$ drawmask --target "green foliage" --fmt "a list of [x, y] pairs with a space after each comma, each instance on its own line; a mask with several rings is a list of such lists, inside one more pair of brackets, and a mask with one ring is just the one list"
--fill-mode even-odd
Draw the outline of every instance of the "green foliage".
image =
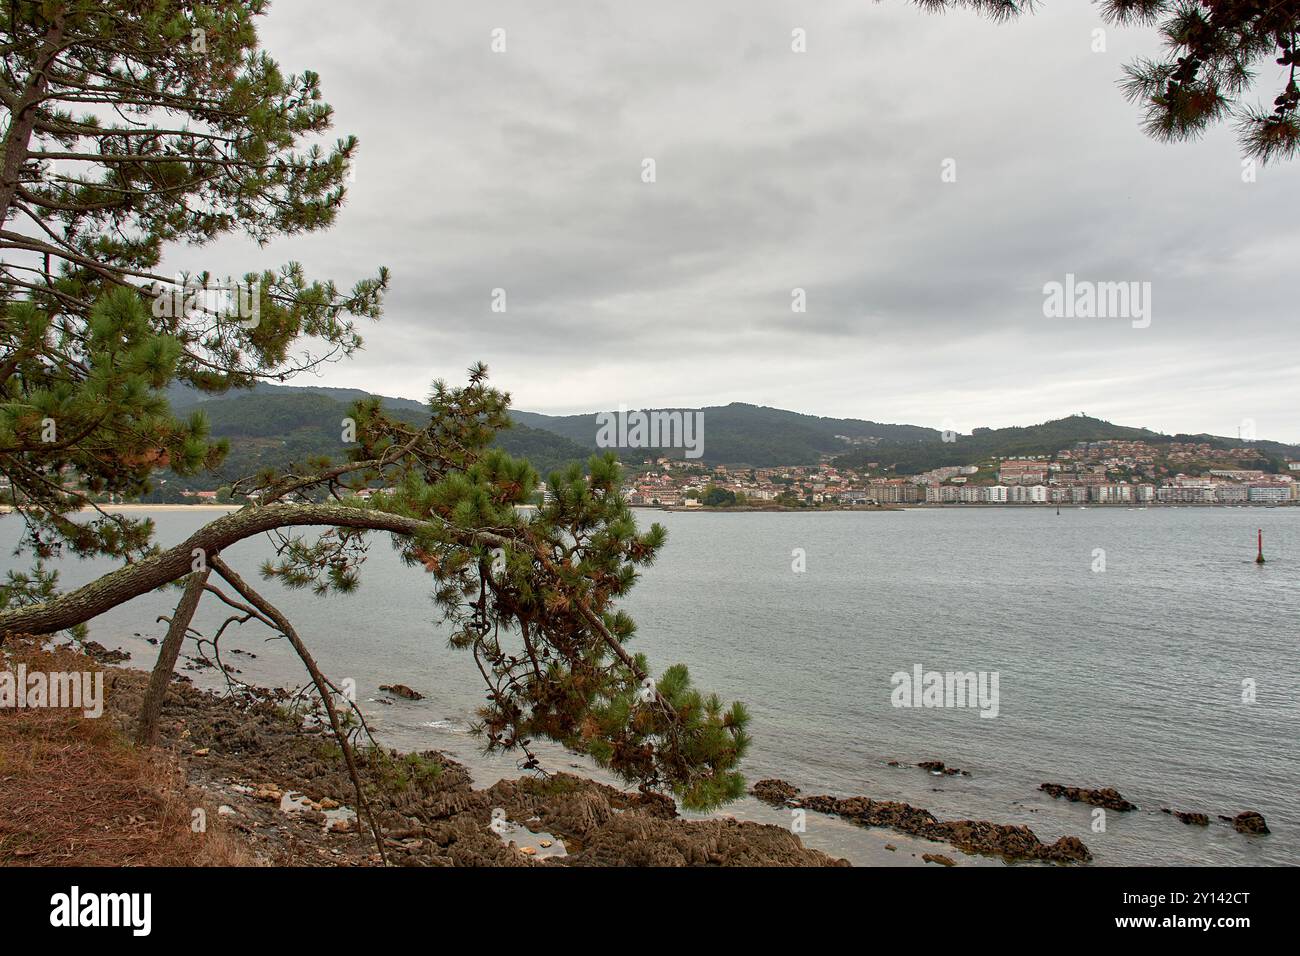
[[[154, 274], [168, 242], [202, 245], [235, 231], [261, 242], [329, 227], [341, 205], [358, 142], [350, 136], [322, 148], [333, 119], [316, 74], [287, 75], [259, 48], [255, 22], [268, 9], [265, 0], [219, 0], [203, 3], [152, 0], [108, 4], [99, 0], [17, 0], [0, 7], [0, 95], [16, 119], [7, 124], [0, 149], [18, 176], [0, 185], [0, 284], [8, 294], [25, 294], [47, 314], [64, 315], [64, 333], [90, 347], [89, 311], [108, 289], [127, 286], [163, 305], [190, 280], [202, 285], [218, 279], [205, 273], [183, 278]], [[201, 297], [174, 310], [157, 310], [155, 330], [169, 334], [168, 348], [180, 356], [156, 354], [153, 364], [204, 390], [218, 391], [272, 374], [283, 375], [352, 353], [361, 343], [352, 319], [377, 316], [387, 279], [385, 270], [342, 293], [331, 282], [309, 281], [298, 264], [240, 275], [258, 312], [252, 321], [229, 321], [228, 302]], [[291, 357], [289, 347], [307, 335], [324, 342], [324, 356]]]
[[705, 490], [700, 502], [705, 506], [718, 507], [729, 507], [737, 504], [737, 496], [733, 491], [710, 485]]
[[[173, 501], [199, 472], [218, 468], [228, 447], [211, 436], [204, 414], [173, 417], [163, 393], [178, 381], [210, 392], [292, 372], [351, 352], [361, 344], [351, 319], [378, 316], [387, 276], [383, 270], [343, 294], [330, 282], [309, 281], [296, 263], [243, 275], [256, 318], [231, 322], [229, 298], [174, 297], [178, 279], [154, 274], [168, 242], [202, 245], [236, 230], [260, 242], [329, 225], [340, 205], [356, 142], [349, 137], [324, 150], [317, 141], [333, 120], [316, 74], [286, 75], [259, 48], [254, 22], [267, 8], [263, 0], [101, 2], [16, 0], [0, 8], [0, 95], [9, 116], [0, 145], [6, 171], [0, 195], [0, 472], [12, 482], [11, 499], [25, 523], [24, 545], [39, 562], [66, 550], [79, 556], [139, 557], [150, 549], [151, 523], [108, 513], [80, 523], [67, 517], [79, 507], [111, 496]], [[325, 355], [290, 359], [290, 349], [307, 335], [324, 344]]]
[[413, 753], [401, 754], [378, 747], [371, 747], [364, 751], [363, 756], [370, 769], [378, 775], [377, 790], [391, 794], [413, 790], [418, 793], [430, 791], [437, 786], [444, 768], [436, 753]]
[[[649, 565], [666, 542], [666, 530], [657, 524], [641, 532], [620, 493], [621, 467], [613, 453], [551, 472], [547, 482], [550, 501], [528, 514], [516, 507], [532, 499], [539, 479], [533, 467], [491, 446], [496, 430], [509, 425], [507, 397], [487, 386], [485, 367], [476, 366], [464, 388], [435, 384], [428, 423], [418, 429], [387, 413], [377, 400], [354, 405], [357, 439], [346, 478], [333, 466], [312, 478], [284, 476], [242, 486], [268, 502], [309, 496], [322, 487], [344, 488], [378, 484], [393, 490], [373, 495], [364, 507], [426, 523], [420, 533], [393, 537], [405, 562], [432, 575], [435, 601], [451, 628], [450, 645], [472, 655], [488, 690], [476, 724], [488, 750], [522, 748], [528, 767], [537, 765], [529, 744], [543, 736], [590, 755], [618, 774], [645, 787], [670, 790], [691, 808], [709, 808], [736, 797], [744, 790], [737, 767], [748, 744], [745, 710], [694, 690], [683, 666], [670, 667], [655, 686], [646, 687], [648, 665], [624, 649], [636, 632], [632, 618], [614, 606], [634, 585], [640, 568]], [[263, 573], [292, 587], [311, 587], [321, 594], [351, 590], [365, 555], [364, 532], [334, 527], [315, 538], [288, 538]], [[345, 504], [364, 506], [359, 498], [343, 498]]]
[[146, 551], [153, 528], [150, 521], [106, 514], [77, 523], [67, 517], [97, 496], [146, 496], [152, 491], [151, 474], [164, 467], [181, 476], [217, 466], [226, 450], [223, 442], [211, 440], [205, 416], [196, 412], [183, 421], [174, 417], [157, 390], [174, 377], [182, 352], [175, 337], [154, 331], [147, 308], [134, 292], [119, 288], [108, 293], [89, 313], [84, 341], [74, 341], [61, 323], [29, 301], [0, 302], [0, 349], [7, 360], [7, 374], [0, 383], [0, 471], [11, 483], [11, 502], [25, 523], [25, 545], [39, 562], [67, 550], [78, 556], [104, 555], [123, 558]]

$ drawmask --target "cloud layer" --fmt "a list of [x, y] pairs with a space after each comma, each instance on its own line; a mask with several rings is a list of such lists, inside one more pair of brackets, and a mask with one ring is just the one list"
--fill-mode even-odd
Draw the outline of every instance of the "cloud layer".
[[[265, 45], [287, 70], [318, 70], [341, 132], [358, 134], [362, 150], [348, 204], [330, 233], [276, 243], [262, 252], [230, 239], [211, 249], [178, 251], [171, 265], [222, 270], [296, 260], [345, 284], [388, 264], [394, 283], [384, 320], [368, 332], [366, 353], [327, 372], [322, 382], [420, 398], [436, 376], [456, 380], [473, 360], [485, 360], [521, 409], [560, 413], [626, 406], [687, 406], [747, 401], [821, 414], [961, 427], [1025, 424], [1080, 411], [1132, 425], [1233, 434], [1249, 418], [1263, 437], [1299, 441], [1297, 336], [1290, 280], [1300, 256], [1300, 166], [1270, 167], [1246, 184], [1231, 130], [1217, 130], [1195, 145], [1150, 142], [1115, 86], [1123, 63], [1157, 48], [1150, 30], [1107, 28], [1105, 53], [1091, 50], [1100, 21], [1089, 4], [1056, 4], [1016, 23], [994, 24], [967, 13], [929, 16], [903, 0], [784, 3], [771, 0], [461, 4], [402, 0], [369, 7], [277, 0], [261, 29]], [[1048, 319], [1043, 314], [1043, 286], [1073, 273], [1083, 280], [1151, 282], [1152, 326], [1137, 330], [1125, 319]], [[791, 312], [791, 289], [806, 289], [807, 312]], [[490, 311], [494, 288], [506, 289], [508, 312]], [[806, 30], [807, 53], [791, 51], [794, 29]], [[656, 182], [641, 181], [644, 158], [656, 160]], [[495, 28], [505, 30], [506, 53], [490, 49]], [[945, 160], [955, 161], [956, 182], [942, 181]]]

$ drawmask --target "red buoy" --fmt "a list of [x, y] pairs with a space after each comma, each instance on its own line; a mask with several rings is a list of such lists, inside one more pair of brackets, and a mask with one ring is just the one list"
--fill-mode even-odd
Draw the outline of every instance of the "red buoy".
[[1255, 563], [1260, 564], [1266, 563], [1262, 550], [1262, 529], [1259, 529], [1258, 536], [1258, 552], [1256, 560], [1255, 558]]

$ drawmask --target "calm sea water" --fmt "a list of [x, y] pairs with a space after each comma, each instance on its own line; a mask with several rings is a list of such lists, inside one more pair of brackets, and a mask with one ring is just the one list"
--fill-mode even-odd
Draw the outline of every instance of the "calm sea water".
[[[698, 685], [751, 706], [755, 745], [744, 769], [751, 780], [778, 775], [811, 792], [901, 800], [930, 809], [942, 819], [971, 818], [1029, 824], [1043, 840], [1077, 833], [1103, 864], [1290, 864], [1300, 861], [1300, 654], [1300, 508], [1043, 509], [913, 510], [887, 513], [733, 514], [638, 513], [669, 528], [669, 544], [627, 602], [641, 629], [635, 641], [656, 668], [686, 661]], [[423, 574], [400, 564], [379, 535], [358, 595], [324, 600], [266, 585], [334, 678], [353, 677], [382, 740], [403, 749], [445, 749], [469, 765], [483, 785], [516, 772], [513, 757], [484, 757], [464, 729], [483, 692], [469, 656], [448, 649]], [[982, 719], [977, 709], [895, 708], [890, 675], [918, 664], [927, 670], [998, 672], [999, 714]], [[157, 651], [144, 638], [162, 636], [175, 593], [147, 595], [94, 621], [93, 637], [133, 652], [136, 665], [148, 667]], [[290, 649], [258, 624], [228, 631], [222, 647], [251, 649], [259, 658], [226, 656], [253, 683], [299, 684], [306, 680]], [[815, 818], [804, 842], [868, 862], [908, 862], [908, 854], [880, 854], [884, 834]], [[1105, 832], [1093, 832], [1091, 807], [1049, 799], [1036, 790], [1041, 781], [1117, 788], [1141, 810], [1107, 815]], [[1264, 812], [1273, 835], [1251, 839], [1221, 825], [1189, 828], [1159, 811], [1163, 807], [1232, 815], [1249, 808]], [[175, 543], [214, 514], [210, 510], [155, 513], [161, 543]], [[373, 702], [379, 683], [408, 683], [428, 699], [383, 706]], [[259, 539], [228, 550], [227, 559], [251, 575], [270, 547]], [[974, 775], [942, 778], [887, 763], [941, 759]], [[789, 818], [748, 798], [726, 812], [771, 823]], [[90, 579], [100, 565], [69, 561], [63, 573], [69, 586]], [[581, 759], [551, 747], [544, 754], [551, 767], [591, 769]], [[1258, 527], [1264, 527], [1268, 565], [1252, 564]], [[197, 620], [208, 632], [226, 616], [212, 605]], [[15, 518], [0, 519], [0, 543], [12, 544]], [[793, 571], [794, 549], [802, 549], [807, 570]], [[1254, 703], [1242, 701], [1246, 681], [1254, 682]]]

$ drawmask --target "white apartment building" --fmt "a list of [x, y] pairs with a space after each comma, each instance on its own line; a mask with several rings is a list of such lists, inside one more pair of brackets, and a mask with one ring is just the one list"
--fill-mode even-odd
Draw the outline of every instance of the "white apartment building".
[[1127, 503], [1133, 501], [1131, 485], [1126, 484], [1104, 484], [1091, 486], [1092, 501], [1104, 504]]
[[1262, 484], [1248, 486], [1248, 498], [1249, 502], [1280, 503], [1289, 501], [1291, 496], [1291, 489], [1285, 484]]

